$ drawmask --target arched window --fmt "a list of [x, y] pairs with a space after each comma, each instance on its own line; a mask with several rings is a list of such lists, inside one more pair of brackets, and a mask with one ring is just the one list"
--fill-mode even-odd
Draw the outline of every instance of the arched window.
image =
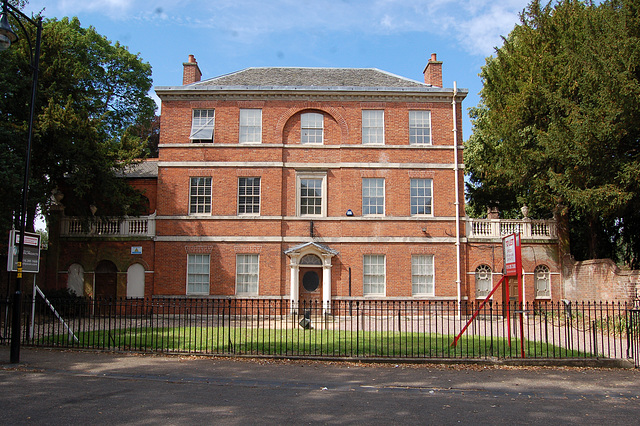
[[130, 266], [127, 271], [127, 298], [144, 298], [145, 278], [145, 269], [141, 264], [135, 263]]
[[317, 256], [312, 254], [308, 254], [304, 256], [303, 256], [298, 264], [303, 265], [317, 265], [321, 267], [322, 263], [321, 259]]
[[476, 298], [480, 298], [484, 299], [488, 296], [492, 289], [492, 272], [491, 268], [487, 265], [481, 265], [476, 268], [475, 275]]
[[324, 121], [324, 117], [321, 113], [310, 112], [301, 114], [301, 144], [323, 144]]
[[84, 296], [84, 269], [81, 264], [74, 263], [69, 267], [68, 274], [67, 286], [68, 290], [77, 296]]
[[550, 272], [548, 267], [544, 265], [539, 265], [534, 269], [535, 291], [535, 295], [540, 298], [545, 297], [551, 297], [550, 279]]

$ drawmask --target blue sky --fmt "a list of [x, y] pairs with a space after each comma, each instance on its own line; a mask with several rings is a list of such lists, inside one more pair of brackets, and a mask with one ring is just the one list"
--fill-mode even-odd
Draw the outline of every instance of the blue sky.
[[154, 86], [181, 85], [182, 65], [190, 53], [195, 56], [205, 79], [256, 66], [345, 67], [373, 67], [422, 82], [422, 72], [431, 54], [435, 52], [443, 63], [444, 87], [452, 87], [455, 80], [459, 88], [469, 88], [469, 95], [463, 104], [464, 111], [463, 134], [465, 140], [470, 136], [471, 126], [466, 110], [477, 104], [482, 83], [478, 75], [486, 57], [493, 54], [495, 46], [501, 45], [501, 35], [507, 35], [518, 21], [518, 13], [528, 4], [527, 0], [224, 0], [30, 0], [25, 9], [26, 14], [43, 10], [44, 18], [77, 16], [84, 27], [91, 26], [112, 41], [118, 41], [152, 65]]

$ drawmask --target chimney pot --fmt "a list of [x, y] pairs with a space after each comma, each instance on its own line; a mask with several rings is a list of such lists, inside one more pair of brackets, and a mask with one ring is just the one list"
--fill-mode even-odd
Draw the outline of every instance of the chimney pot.
[[187, 85], [195, 83], [201, 81], [202, 74], [200, 69], [194, 56], [190, 54], [188, 57], [188, 62], [183, 62], [183, 85]]
[[424, 76], [424, 81], [425, 83], [434, 87], [443, 87], [442, 80], [442, 61], [438, 61], [436, 53], [432, 53], [430, 59], [427, 64], [423, 72]]

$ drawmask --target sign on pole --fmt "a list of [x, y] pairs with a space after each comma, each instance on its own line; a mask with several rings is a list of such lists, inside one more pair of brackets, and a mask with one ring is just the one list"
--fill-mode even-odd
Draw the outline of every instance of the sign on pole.
[[504, 306], [506, 313], [509, 346], [511, 349], [511, 329], [510, 314], [511, 304], [509, 300], [509, 277], [516, 276], [518, 280], [518, 301], [517, 308], [515, 312], [519, 314], [520, 322], [520, 345], [522, 358], [525, 358], [524, 346], [523, 305], [522, 270], [521, 245], [520, 233], [515, 233], [503, 237], [504, 274], [499, 282], [480, 304], [466, 324], [452, 342], [451, 346], [455, 347], [459, 339], [483, 308], [486, 303], [500, 286], [504, 284], [505, 296]]
[[520, 234], [511, 234], [503, 238], [503, 247], [505, 267], [505, 276], [518, 276], [518, 266], [521, 262], [520, 255], [521, 251]]
[[[36, 233], [31, 233], [25, 232], [25, 236], [23, 250], [22, 272], [27, 273], [39, 273], [40, 247], [40, 235]], [[20, 232], [12, 229], [10, 232], [9, 246], [7, 264], [7, 271], [18, 272], [18, 254], [20, 239]]]

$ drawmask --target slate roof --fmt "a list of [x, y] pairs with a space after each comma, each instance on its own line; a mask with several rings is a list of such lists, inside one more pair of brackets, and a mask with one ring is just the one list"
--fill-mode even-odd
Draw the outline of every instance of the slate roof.
[[128, 178], [157, 178], [158, 174], [158, 163], [156, 159], [148, 159], [136, 164], [127, 167], [124, 171], [124, 176]]
[[208, 86], [254, 86], [262, 87], [266, 86], [287, 87], [370, 87], [403, 88], [413, 87], [418, 88], [431, 87], [426, 84], [372, 68], [311, 68], [277, 67], [253, 68], [253, 67], [229, 74], [209, 79], [192, 84], [193, 87]]

